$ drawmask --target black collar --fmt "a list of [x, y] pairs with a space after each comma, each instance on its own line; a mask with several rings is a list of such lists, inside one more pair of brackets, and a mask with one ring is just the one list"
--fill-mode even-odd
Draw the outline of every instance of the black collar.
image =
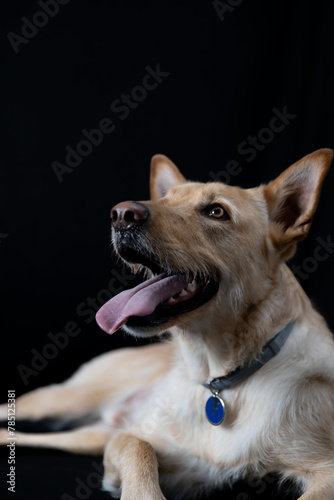
[[280, 351], [291, 332], [295, 324], [295, 320], [284, 327], [279, 333], [264, 346], [264, 349], [260, 357], [251, 362], [248, 366], [238, 368], [234, 371], [227, 375], [219, 378], [216, 378], [207, 383], [203, 383], [204, 387], [209, 388], [213, 393], [217, 393], [222, 390], [230, 388], [247, 378], [258, 370], [271, 359]]

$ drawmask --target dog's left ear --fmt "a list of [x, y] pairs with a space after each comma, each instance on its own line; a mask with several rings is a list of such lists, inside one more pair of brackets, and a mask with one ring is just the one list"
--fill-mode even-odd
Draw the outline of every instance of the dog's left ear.
[[272, 239], [281, 256], [286, 259], [292, 256], [296, 247], [296, 243], [306, 237], [310, 227], [311, 222], [318, 203], [322, 184], [326, 174], [330, 166], [333, 156], [333, 151], [330, 149], [320, 149], [306, 156], [291, 166], [286, 170], [276, 179], [264, 187], [264, 193], [267, 201], [271, 226], [270, 231]]
[[170, 159], [163, 155], [158, 154], [152, 157], [151, 164], [150, 191], [152, 201], [153, 200], [156, 200], [161, 198], [166, 195], [169, 189], [174, 186], [186, 182], [186, 180], [180, 172], [176, 166]]

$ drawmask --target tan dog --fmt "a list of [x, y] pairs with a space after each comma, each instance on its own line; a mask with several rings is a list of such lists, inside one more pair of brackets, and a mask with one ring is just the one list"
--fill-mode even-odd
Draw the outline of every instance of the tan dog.
[[[324, 149], [312, 153], [293, 165], [268, 185], [247, 190], [218, 183], [187, 183], [173, 163], [159, 154], [152, 159], [151, 202], [123, 202], [112, 209], [113, 240], [116, 251], [135, 271], [144, 266], [152, 277], [134, 289], [118, 295], [102, 307], [97, 316], [99, 325], [110, 334], [121, 327], [133, 335], [149, 337], [171, 330], [171, 340], [133, 349], [126, 349], [105, 354], [85, 365], [65, 383], [34, 391], [18, 399], [18, 416], [22, 418], [69, 417], [95, 413], [96, 423], [73, 431], [34, 435], [18, 433], [18, 444], [55, 447], [76, 452], [104, 454], [105, 475], [103, 485], [106, 490], [121, 495], [122, 500], [159, 500], [165, 498], [162, 493], [193, 498], [198, 494], [245, 477], [260, 476], [276, 470], [283, 478], [294, 478], [303, 500], [334, 500], [334, 340], [323, 319], [315, 310], [284, 262], [294, 254], [297, 242], [306, 236], [318, 202], [321, 186], [332, 159], [332, 150]], [[233, 384], [228, 389], [218, 389], [226, 382]], [[1, 440], [6, 443], [7, 433], [2, 431]], [[7, 408], [3, 406], [0, 411], [5, 418]]]

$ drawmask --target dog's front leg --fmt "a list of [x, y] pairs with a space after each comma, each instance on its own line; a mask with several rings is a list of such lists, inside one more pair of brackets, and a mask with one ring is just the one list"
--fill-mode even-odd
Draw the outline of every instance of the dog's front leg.
[[321, 473], [315, 474], [307, 478], [308, 485], [306, 491], [298, 500], [334, 500], [334, 469], [327, 468], [329, 469]]
[[131, 434], [122, 433], [108, 443], [104, 456], [104, 463], [105, 471], [103, 483], [104, 489], [114, 494], [121, 493], [121, 500], [166, 500], [162, 493], [159, 485], [158, 468], [158, 464], [156, 454], [153, 448], [149, 443], [138, 438]]

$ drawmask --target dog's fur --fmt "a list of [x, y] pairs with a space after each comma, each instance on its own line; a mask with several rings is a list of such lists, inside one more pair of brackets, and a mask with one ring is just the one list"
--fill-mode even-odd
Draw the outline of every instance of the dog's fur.
[[[124, 326], [132, 335], [151, 336], [170, 330], [172, 339], [143, 347], [107, 353], [86, 364], [65, 383], [37, 390], [18, 399], [19, 418], [74, 417], [93, 413], [100, 419], [95, 423], [72, 431], [35, 435], [18, 433], [18, 444], [55, 447], [76, 452], [104, 454], [104, 488], [114, 494], [121, 493], [122, 500], [160, 500], [164, 498], [161, 489], [175, 498], [191, 497], [245, 477], [262, 476], [275, 470], [283, 478], [291, 478], [301, 490], [300, 500], [334, 500], [334, 340], [324, 320], [316, 311], [284, 262], [294, 254], [297, 242], [306, 236], [318, 202], [321, 186], [332, 159], [332, 150], [324, 149], [312, 153], [296, 163], [267, 185], [247, 190], [218, 183], [204, 184], [186, 181], [172, 162], [162, 155], [153, 157], [151, 177], [151, 200], [144, 203], [150, 213], [150, 221], [135, 231], [137, 248], [150, 253], [169, 273], [182, 272], [214, 279], [219, 285], [218, 291], [210, 300], [191, 312], [172, 316], [168, 322], [147, 330]], [[210, 393], [202, 384], [248, 363], [260, 354], [266, 342], [291, 321], [297, 321], [280, 353], [249, 378], [221, 394], [226, 404], [226, 419], [219, 427], [212, 426], [206, 419], [204, 409]], [[229, 215], [230, 220], [220, 220], [209, 216], [205, 208], [220, 204]], [[6, 417], [6, 406], [0, 407], [1, 417]], [[6, 431], [2, 431], [1, 442], [6, 443]]]

